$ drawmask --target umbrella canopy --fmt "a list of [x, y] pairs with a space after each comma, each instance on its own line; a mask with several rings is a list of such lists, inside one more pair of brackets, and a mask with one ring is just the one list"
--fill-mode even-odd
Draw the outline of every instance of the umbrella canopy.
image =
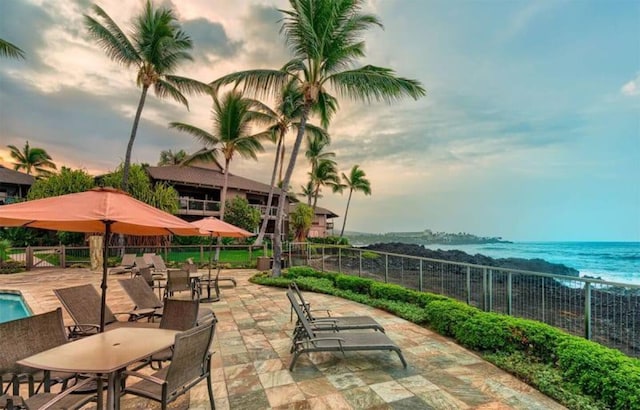
[[210, 235], [218, 237], [225, 237], [240, 238], [253, 236], [256, 235], [236, 226], [220, 220], [214, 217], [207, 217], [190, 223], [194, 226], [200, 229], [202, 235]]
[[199, 220], [191, 222], [191, 224], [199, 229], [202, 235], [207, 235], [211, 237], [209, 253], [209, 261], [207, 287], [207, 296], [206, 301], [215, 301], [219, 300], [218, 278], [220, 270], [218, 265], [218, 267], [215, 284], [216, 298], [211, 298], [211, 275], [212, 255], [213, 237], [222, 238], [220, 237], [242, 238], [252, 236], [254, 236], [254, 234], [236, 226], [220, 220], [214, 217], [206, 217]]
[[190, 224], [174, 216], [135, 199], [124, 192], [111, 188], [96, 188], [88, 191], [7, 205], [0, 207], [0, 226], [11, 227], [26, 227], [87, 233], [100, 232], [104, 234], [102, 293], [101, 332], [104, 328], [104, 318], [106, 303], [107, 275], [107, 240], [110, 233], [147, 236], [166, 235], [201, 235], [200, 231]]

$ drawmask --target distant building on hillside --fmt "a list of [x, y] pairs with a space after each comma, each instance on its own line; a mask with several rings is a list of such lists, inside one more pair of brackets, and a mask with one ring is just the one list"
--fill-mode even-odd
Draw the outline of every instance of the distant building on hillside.
[[20, 172], [12, 170], [0, 165], [0, 205], [7, 204], [20, 201], [26, 198], [29, 189], [36, 179], [33, 176]]

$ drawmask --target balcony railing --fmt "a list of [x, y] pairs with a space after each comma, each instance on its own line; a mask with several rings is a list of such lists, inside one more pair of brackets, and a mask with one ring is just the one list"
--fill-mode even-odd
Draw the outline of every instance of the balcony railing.
[[[220, 207], [220, 201], [195, 199], [187, 197], [180, 197], [179, 202], [179, 209], [178, 213], [182, 215], [192, 215], [215, 216], [219, 215]], [[258, 205], [250, 204], [250, 206], [259, 210], [262, 218], [267, 217], [271, 219], [275, 219], [277, 212], [277, 207], [273, 206], [269, 207], [262, 205]]]

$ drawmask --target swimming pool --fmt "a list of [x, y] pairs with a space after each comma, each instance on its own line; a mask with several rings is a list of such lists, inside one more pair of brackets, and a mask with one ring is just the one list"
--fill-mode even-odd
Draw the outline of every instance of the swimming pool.
[[0, 323], [1, 323], [30, 316], [32, 313], [28, 306], [25, 302], [21, 294], [17, 292], [0, 291]]

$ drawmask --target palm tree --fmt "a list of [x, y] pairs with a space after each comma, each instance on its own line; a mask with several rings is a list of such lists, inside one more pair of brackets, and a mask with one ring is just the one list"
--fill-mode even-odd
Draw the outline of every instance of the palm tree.
[[[314, 197], [314, 186], [313, 182], [310, 178], [306, 185], [300, 185], [301, 191], [301, 192], [297, 195], [307, 199], [307, 205], [311, 206], [312, 200]], [[321, 195], [318, 197], [322, 197]]]
[[170, 165], [178, 165], [182, 163], [187, 157], [187, 153], [182, 148], [174, 153], [172, 150], [162, 150], [160, 153], [160, 159], [157, 166]]
[[314, 136], [307, 136], [307, 149], [305, 152], [305, 156], [309, 161], [311, 165], [311, 169], [310, 174], [313, 175], [318, 166], [319, 162], [326, 160], [333, 161], [335, 166], [335, 162], [331, 158], [335, 157], [335, 152], [325, 152], [325, 148], [329, 145], [330, 141], [327, 139], [321, 139]]
[[321, 188], [324, 186], [330, 186], [333, 192], [341, 192], [344, 187], [340, 182], [340, 178], [337, 172], [337, 167], [335, 161], [328, 159], [322, 159], [317, 164], [315, 168], [309, 175], [313, 185], [313, 203], [312, 207], [315, 216], [316, 207]]
[[171, 122], [170, 127], [192, 135], [208, 148], [200, 151], [187, 158], [183, 163], [188, 163], [195, 160], [211, 160], [220, 154], [224, 159], [223, 167], [224, 179], [221, 196], [220, 219], [224, 221], [224, 215], [230, 165], [236, 153], [245, 158], [252, 158], [257, 160], [257, 153], [264, 151], [260, 140], [266, 138], [269, 134], [265, 132], [250, 134], [251, 126], [256, 123], [260, 124], [268, 121], [268, 116], [257, 110], [265, 108], [263, 104], [257, 101], [245, 98], [238, 91], [232, 91], [225, 94], [221, 99], [214, 95], [213, 114], [213, 128], [211, 133], [189, 124], [178, 122]]
[[240, 83], [258, 95], [274, 95], [287, 83], [293, 79], [298, 82], [303, 94], [303, 104], [301, 110], [300, 125], [292, 150], [282, 186], [284, 193], [280, 197], [274, 242], [274, 257], [273, 274], [279, 276], [281, 267], [281, 246], [280, 227], [284, 217], [284, 204], [309, 115], [313, 112], [320, 113], [323, 122], [330, 119], [330, 103], [337, 107], [336, 99], [328, 93], [328, 87], [332, 88], [342, 96], [355, 100], [368, 102], [372, 100], [392, 102], [407, 96], [417, 99], [425, 94], [425, 90], [418, 81], [399, 77], [390, 69], [368, 65], [354, 69], [357, 59], [365, 56], [365, 44], [362, 37], [371, 26], [383, 27], [376, 15], [361, 13], [366, 0], [340, 0], [328, 1], [306, 0], [290, 0], [291, 10], [281, 10], [284, 14], [281, 30], [294, 57], [279, 70], [258, 69], [232, 73], [213, 82], [213, 86], [218, 87], [225, 84]]
[[206, 84], [184, 77], [172, 75], [181, 63], [193, 59], [188, 51], [192, 48], [192, 39], [182, 31], [171, 9], [160, 8], [154, 9], [152, 3], [148, 0], [142, 13], [136, 18], [129, 38], [104, 10], [97, 5], [93, 5], [92, 10], [96, 17], [85, 15], [85, 24], [91, 36], [112, 60], [128, 68], [132, 66], [137, 68], [137, 84], [142, 90], [135, 116], [126, 152], [123, 171], [122, 190], [127, 190], [132, 149], [141, 115], [149, 88], [153, 86], [156, 96], [163, 98], [168, 97], [188, 107], [188, 102], [183, 93], [210, 93], [210, 88]]
[[346, 223], [347, 216], [353, 191], [360, 191], [367, 195], [371, 195], [371, 190], [370, 181], [366, 177], [365, 172], [359, 168], [359, 165], [354, 165], [351, 170], [349, 176], [342, 172], [342, 178], [345, 183], [345, 188], [349, 188], [349, 193], [348, 200], [344, 216], [342, 230], [341, 228], [340, 236], [342, 239]]
[[25, 56], [24, 51], [15, 45], [5, 40], [0, 39], [0, 56], [5, 57], [17, 59], [23, 58], [24, 60]]
[[47, 153], [45, 149], [36, 147], [31, 147], [27, 140], [22, 151], [14, 145], [10, 145], [6, 146], [10, 149], [10, 156], [15, 160], [13, 169], [17, 171], [23, 169], [25, 172], [30, 175], [35, 171], [38, 176], [47, 176], [53, 173], [51, 170], [56, 170], [56, 165], [51, 160], [51, 156]]
[[[275, 110], [267, 108], [265, 114], [271, 117], [273, 123], [270, 128], [276, 143], [276, 150], [269, 193], [266, 206], [267, 212], [262, 222], [259, 234], [254, 244], [260, 246], [262, 243], [268, 225], [271, 206], [273, 199], [273, 195], [276, 185], [276, 173], [279, 168], [279, 180], [282, 181], [282, 169], [284, 161], [285, 151], [285, 135], [292, 129], [296, 130], [300, 124], [297, 120], [299, 119], [301, 113], [302, 101], [302, 94], [296, 81], [290, 81], [283, 89], [278, 96]], [[305, 132], [308, 136], [312, 135], [319, 140], [325, 141], [329, 141], [329, 136], [323, 128], [307, 123], [305, 128]]]

